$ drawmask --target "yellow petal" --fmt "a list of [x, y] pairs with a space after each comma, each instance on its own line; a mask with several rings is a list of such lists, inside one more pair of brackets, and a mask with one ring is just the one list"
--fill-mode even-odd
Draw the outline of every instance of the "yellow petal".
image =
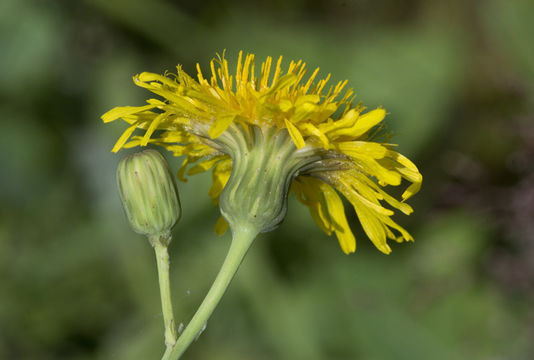
[[[336, 186], [351, 203], [354, 206], [361, 204], [382, 215], [389, 216], [393, 215], [394, 212], [381, 206], [379, 202], [372, 192], [369, 192], [368, 186], [360, 183], [353, 177], [344, 175], [343, 172], [338, 172], [341, 174], [336, 182]], [[368, 196], [367, 197], [360, 194], [361, 193]]]
[[225, 115], [218, 117], [215, 121], [211, 126], [209, 130], [209, 136], [213, 139], [217, 138], [218, 137], [232, 124], [235, 119], [237, 115], [233, 114], [229, 115]]
[[152, 120], [149, 127], [145, 133], [140, 143], [141, 146], [145, 146], [147, 145], [150, 138], [150, 137], [158, 127], [161, 121], [166, 117], [166, 113], [161, 113]]
[[213, 205], [216, 206], [219, 204], [219, 198], [231, 175], [231, 169], [226, 171], [222, 171], [218, 170], [219, 166], [217, 166], [212, 173], [212, 184], [207, 194], [212, 198]]
[[304, 120], [308, 120], [313, 113], [317, 112], [318, 106], [312, 103], [307, 102], [300, 105], [295, 108], [295, 111], [292, 117], [292, 122], [297, 123]]
[[386, 225], [391, 227], [395, 229], [400, 232], [402, 236], [396, 238], [396, 241], [399, 242], [405, 241], [409, 241], [413, 242], [414, 240], [412, 236], [402, 227], [395, 222], [390, 218], [386, 218], [382, 220]]
[[289, 111], [293, 107], [293, 103], [289, 100], [285, 99], [282, 99], [279, 103], [279, 107], [281, 111], [285, 112]]
[[414, 182], [422, 181], [422, 176], [419, 171], [417, 167], [407, 158], [401, 154], [390, 150], [387, 155], [392, 158], [397, 162], [403, 166], [398, 170], [402, 170], [403, 175], [405, 175], [408, 180]]
[[422, 182], [416, 182], [412, 184], [403, 192], [402, 197], [403, 201], [407, 200], [408, 199], [414, 195], [419, 192], [420, 188], [421, 188]]
[[336, 143], [336, 149], [341, 152], [352, 157], [357, 157], [360, 155], [364, 155], [369, 156], [375, 159], [380, 159], [385, 157], [388, 152], [388, 148], [380, 144], [375, 142], [361, 141], [349, 141], [345, 142], [340, 142]]
[[283, 76], [266, 92], [261, 96], [263, 97], [267, 97], [274, 94], [279, 91], [288, 87], [294, 84], [297, 80], [297, 76], [294, 74], [290, 73]]
[[177, 174], [178, 179], [184, 182], [187, 182], [187, 180], [184, 175], [185, 175], [186, 170], [189, 163], [189, 157], [185, 157], [184, 161], [183, 161], [181, 166]]
[[398, 209], [406, 215], [410, 215], [413, 211], [412, 207], [406, 203], [399, 201], [380, 188], [375, 182], [363, 175], [357, 176], [358, 181], [363, 182], [362, 186], [366, 184], [368, 186], [376, 191], [376, 195], [385, 201], [392, 206]]
[[297, 107], [305, 103], [310, 103], [317, 104], [320, 100], [320, 96], [315, 94], [311, 94], [313, 95], [305, 95], [299, 96], [295, 102], [295, 106]]
[[330, 215], [339, 226], [335, 231], [342, 250], [347, 254], [354, 252], [356, 249], [356, 240], [348, 224], [345, 214], [345, 209], [341, 199], [334, 189], [324, 182], [321, 182], [321, 189], [325, 197]]
[[229, 226], [225, 219], [221, 216], [220, 216], [217, 221], [215, 225], [214, 230], [218, 235], [223, 235], [227, 230]]
[[377, 216], [370, 212], [367, 208], [360, 204], [355, 203], [353, 205], [364, 230], [367, 235], [376, 247], [383, 253], [388, 254], [391, 252], [391, 248], [389, 246], [386, 241], [386, 234], [385, 229], [383, 224], [377, 217]]
[[[351, 109], [345, 113], [341, 119], [334, 121], [330, 121], [330, 120], [326, 123], [322, 123], [318, 125], [319, 129], [325, 133], [329, 133], [339, 129], [345, 129], [345, 128], [349, 129], [354, 125], [357, 120], [359, 116], [359, 110], [355, 109]], [[335, 108], [330, 109], [335, 111]], [[333, 137], [332, 134], [328, 135]]]
[[143, 72], [134, 78], [141, 82], [146, 83], [157, 81], [161, 83], [170, 87], [174, 88], [178, 86], [178, 84], [170, 78], [168, 77], [153, 73], [147, 72]]
[[122, 148], [127, 149], [135, 147], [140, 145], [141, 138], [139, 137], [133, 137], [132, 140], [129, 141], [122, 146]]
[[421, 187], [423, 178], [417, 167], [406, 157], [396, 152], [390, 150], [388, 153], [388, 158], [379, 161], [385, 165], [383, 166], [389, 167], [396, 170], [402, 177], [413, 183], [406, 189], [406, 191], [402, 195], [403, 201], [408, 199], [419, 191]]
[[372, 210], [376, 211], [378, 213], [386, 216], [390, 216], [394, 215], [394, 211], [385, 208], [371, 201], [365, 197], [356, 192], [352, 192], [352, 195], [363, 204], [365, 205]]
[[335, 225], [331, 220], [330, 214], [328, 212], [327, 206], [322, 191], [318, 185], [322, 181], [309, 177], [302, 176], [297, 178], [292, 185], [292, 189], [295, 193], [298, 200], [309, 208], [310, 213], [316, 223], [327, 235], [331, 235]]
[[120, 137], [116, 143], [111, 151], [115, 153], [120, 150], [137, 127], [136, 125], [131, 125], [133, 126], [128, 127]]
[[366, 113], [359, 116], [358, 120], [355, 125], [352, 129], [351, 135], [355, 137], [361, 136], [384, 119], [386, 113], [385, 109], [379, 108]]
[[161, 146], [165, 148], [167, 150], [173, 152], [173, 155], [178, 157], [184, 155], [186, 152], [186, 146], [174, 144], [169, 145], [169, 144], [162, 143]]
[[286, 119], [284, 121], [289, 133], [295, 144], [298, 149], [300, 149], [306, 146], [305, 142], [300, 132], [296, 126]]
[[110, 110], [101, 116], [104, 123], [107, 123], [128, 115], [135, 114], [144, 111], [152, 109], [157, 105], [151, 104], [148, 105], [142, 106], [135, 107], [137, 106], [128, 106], [116, 107]]
[[360, 169], [369, 175], [375, 177], [380, 181], [386, 184], [397, 186], [401, 184], [401, 175], [397, 172], [389, 169], [383, 166], [378, 162], [374, 159], [365, 155], [353, 154], [354, 162]]
[[323, 145], [323, 146], [327, 151], [330, 147], [330, 144], [328, 139], [325, 134], [320, 131], [317, 127], [310, 123], [305, 123], [300, 125], [302, 129], [306, 131], [310, 134], [315, 136], [320, 140]]
[[202, 161], [198, 163], [193, 167], [188, 170], [187, 173], [189, 175], [193, 175], [204, 172], [210, 169], [216, 164], [227, 156], [223, 155], [225, 156], [218, 156]]

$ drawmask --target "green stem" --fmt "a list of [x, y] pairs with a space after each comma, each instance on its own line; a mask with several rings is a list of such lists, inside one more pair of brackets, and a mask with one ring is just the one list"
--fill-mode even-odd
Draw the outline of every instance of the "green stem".
[[238, 227], [234, 233], [231, 245], [223, 264], [219, 272], [208, 293], [190, 322], [178, 339], [167, 360], [178, 360], [194, 340], [198, 337], [205, 327], [206, 323], [216, 307], [238, 269], [250, 246], [258, 233], [257, 229], [245, 227]]
[[166, 359], [166, 357], [176, 342], [177, 334], [172, 305], [169, 276], [169, 257], [167, 249], [167, 245], [159, 241], [153, 241], [157, 262], [158, 274], [161, 300], [165, 331], [164, 335], [165, 337], [166, 351], [163, 359]]

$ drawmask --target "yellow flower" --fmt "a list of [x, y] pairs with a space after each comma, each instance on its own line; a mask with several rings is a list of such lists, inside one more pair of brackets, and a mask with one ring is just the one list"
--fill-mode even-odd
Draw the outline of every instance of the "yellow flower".
[[[378, 141], [384, 135], [382, 122], [387, 112], [382, 107], [369, 111], [360, 104], [353, 104], [354, 92], [350, 89], [343, 93], [347, 80], [325, 89], [330, 76], [316, 82], [318, 68], [305, 81], [306, 67], [302, 61], [291, 62], [286, 72], [282, 72], [282, 56], [278, 59], [272, 75], [272, 58], [268, 57], [262, 64], [259, 76], [255, 74], [254, 55], [240, 52], [235, 75], [230, 74], [227, 60], [222, 56], [210, 62], [211, 78], [206, 79], [197, 63], [197, 79], [190, 77], [178, 65], [176, 74], [166, 73], [162, 75], [144, 72], [132, 78], [136, 85], [146, 88], [163, 99], [148, 99], [146, 105], [117, 107], [102, 116], [104, 123], [121, 118], [130, 124], [113, 148], [114, 153], [124, 147], [145, 146], [150, 143], [162, 146], [177, 156], [185, 156], [177, 177], [186, 182], [185, 175], [191, 175], [212, 169], [213, 183], [209, 191], [215, 205], [221, 205], [221, 212], [230, 224], [246, 221], [256, 224], [258, 231], [268, 231], [279, 224], [285, 214], [287, 192], [291, 188], [302, 203], [309, 207], [312, 217], [326, 234], [336, 234], [344, 253], [355, 252], [356, 242], [345, 215], [345, 209], [338, 192], [351, 203], [367, 235], [379, 250], [387, 254], [391, 251], [386, 239], [413, 241], [409, 233], [391, 219], [395, 208], [408, 215], [414, 210], [404, 201], [419, 191], [423, 177], [411, 161], [394, 150], [395, 145]], [[399, 201], [385, 192], [384, 187], [401, 185], [403, 179], [410, 183]], [[225, 219], [220, 218], [216, 225], [216, 232], [223, 233], [227, 226]], [[142, 136], [131, 136], [136, 128], [146, 130]]]

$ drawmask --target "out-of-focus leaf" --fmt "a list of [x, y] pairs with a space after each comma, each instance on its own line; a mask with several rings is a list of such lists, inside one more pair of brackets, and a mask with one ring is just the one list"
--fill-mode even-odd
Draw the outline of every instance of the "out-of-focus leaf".
[[417, 244], [412, 253], [418, 276], [436, 281], [462, 281], [469, 278], [473, 275], [470, 270], [478, 259], [485, 243], [485, 238], [489, 235], [488, 227], [482, 221], [471, 214], [459, 212], [454, 214], [443, 215], [428, 223], [417, 233]]
[[534, 12], [534, 2], [527, 0], [516, 0], [512, 1], [502, 0], [491, 0], [484, 9], [484, 14], [485, 26], [495, 43], [500, 48], [503, 57], [508, 59], [514, 63], [519, 71], [530, 79], [530, 86], [534, 81], [534, 44], [532, 39], [534, 32], [534, 23], [531, 16]]
[[0, 42], [1, 46], [0, 67], [3, 71], [0, 83], [0, 91], [10, 94], [16, 93], [23, 97], [27, 91], [32, 91], [40, 81], [49, 78], [55, 68], [55, 63], [63, 42], [65, 33], [62, 22], [56, 9], [59, 4], [53, 3], [48, 4], [31, 1], [3, 0], [0, 5]]
[[23, 205], [36, 198], [51, 185], [52, 179], [55, 175], [52, 170], [55, 155], [53, 137], [48, 129], [27, 114], [14, 111], [4, 107], [0, 107], [4, 124], [6, 124], [0, 132], [0, 162], [1, 166], [0, 187], [0, 202]]

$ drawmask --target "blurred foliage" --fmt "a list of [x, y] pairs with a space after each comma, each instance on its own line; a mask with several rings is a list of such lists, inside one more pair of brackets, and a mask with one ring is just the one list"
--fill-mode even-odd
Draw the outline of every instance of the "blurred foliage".
[[[344, 256], [335, 241], [322, 234], [304, 208], [291, 199], [287, 219], [280, 228], [259, 238], [202, 336], [187, 353], [187, 359], [329, 359], [528, 359], [533, 352], [534, 248], [534, 48], [532, 44], [534, 3], [528, 0], [452, 1], [445, 2], [337, 0], [250, 1], [92, 0], [78, 1], [4, 0], [0, 3], [0, 110], [3, 115], [0, 148], [0, 359], [158, 359], [163, 349], [163, 332], [154, 258], [148, 241], [130, 231], [117, 198], [114, 176], [118, 156], [109, 152], [124, 124], [103, 125], [98, 117], [112, 106], [141, 104], [146, 93], [132, 85], [131, 76], [144, 70], [162, 72], [179, 63], [192, 74], [197, 60], [204, 67], [215, 53], [225, 50], [232, 61], [240, 48], [257, 54], [258, 58], [283, 54], [285, 60], [303, 58], [312, 68], [320, 65], [322, 75], [332, 71], [335, 81], [348, 78], [363, 103], [371, 107], [383, 104], [389, 111], [388, 121], [402, 152], [414, 157], [426, 179], [421, 193], [413, 200], [415, 214], [402, 220], [416, 237], [416, 243], [395, 245], [391, 256], [380, 255], [360, 231], [356, 255]], [[204, 296], [228, 248], [229, 235], [219, 238], [211, 231], [218, 214], [207, 195], [211, 175], [205, 174], [180, 184], [184, 216], [174, 231], [171, 260], [176, 317], [186, 323]], [[169, 159], [176, 171], [180, 159]], [[353, 228], [358, 229], [357, 218], [352, 216]]]

